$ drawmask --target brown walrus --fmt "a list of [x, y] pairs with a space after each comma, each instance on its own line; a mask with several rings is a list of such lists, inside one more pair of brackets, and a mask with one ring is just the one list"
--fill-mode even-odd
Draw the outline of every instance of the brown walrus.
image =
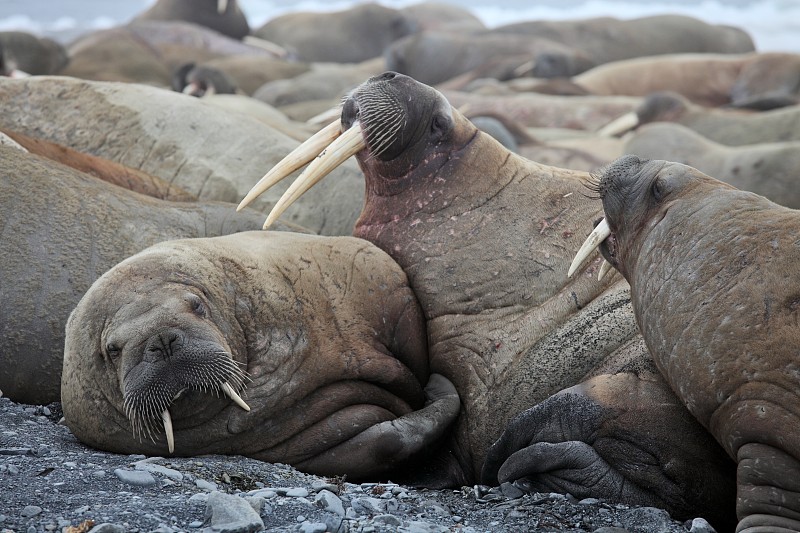
[[[479, 131], [435, 89], [390, 71], [361, 84], [345, 101], [341, 118], [288, 157], [253, 189], [243, 204], [292, 169], [314, 159], [268, 217], [268, 223], [297, 196], [343, 159], [354, 153], [366, 178], [366, 201], [354, 233], [377, 244], [399, 262], [420, 302], [427, 322], [431, 369], [453, 381], [463, 405], [455, 431], [438, 458], [435, 485], [458, 486], [478, 481], [488, 451], [512, 418], [560, 390], [577, 384], [588, 376], [626, 371], [632, 374], [654, 369], [632, 322], [626, 284], [613, 280], [594, 282], [598, 262], [573, 279], [567, 279], [567, 262], [580, 243], [576, 217], [598, 215], [599, 202], [587, 199], [583, 182], [588, 174], [544, 166], [517, 156]], [[731, 512], [733, 482], [725, 483], [718, 458], [724, 452], [687, 432], [673, 433], [661, 420], [665, 413], [637, 417], [642, 427], [617, 425], [605, 432], [601, 443], [588, 440], [595, 427], [617, 410], [615, 395], [595, 395], [604, 402], [592, 424], [584, 423], [581, 408], [550, 411], [560, 431], [551, 435], [553, 444], [535, 459], [555, 466], [544, 473], [563, 489], [582, 498], [592, 496], [665, 507], [678, 516]], [[564, 447], [577, 438], [587, 445], [570, 450], [572, 469], [563, 463]], [[696, 424], [683, 408], [669, 410], [671, 416]], [[597, 476], [609, 475], [609, 469], [617, 472], [606, 486], [596, 485]], [[644, 394], [663, 395], [663, 390], [642, 385]], [[346, 131], [331, 143], [343, 127]]]
[[800, 214], [757, 195], [736, 189], [683, 164], [625, 156], [604, 169], [595, 185], [604, 202], [605, 218], [593, 233], [604, 258], [629, 281], [636, 320], [660, 370], [692, 414], [714, 435], [730, 456], [737, 461], [737, 532], [800, 531], [800, 406], [800, 330], [798, 324], [800, 285], [798, 281]]
[[429, 376], [423, 315], [401, 269], [383, 252], [366, 241], [349, 237], [329, 238], [285, 232], [245, 232], [220, 238], [178, 240], [159, 243], [123, 261], [97, 280], [78, 304], [67, 323], [61, 400], [67, 425], [80, 440], [97, 448], [124, 453], [195, 455], [214, 453], [239, 454], [273, 462], [283, 462], [320, 475], [344, 475], [356, 479], [388, 470], [436, 442], [459, 413], [458, 394], [442, 376]]

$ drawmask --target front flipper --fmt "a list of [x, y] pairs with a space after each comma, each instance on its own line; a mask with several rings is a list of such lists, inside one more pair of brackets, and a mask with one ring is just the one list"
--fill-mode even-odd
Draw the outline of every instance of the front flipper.
[[670, 390], [660, 375], [647, 373], [640, 376], [633, 374], [601, 375], [562, 391], [516, 417], [490, 450], [483, 468], [482, 481], [488, 484], [516, 481], [533, 491], [569, 493], [579, 498], [593, 497], [634, 505], [654, 506], [666, 509], [674, 518], [685, 519], [702, 516], [721, 530], [731, 530], [734, 524], [735, 466], [716, 442], [688, 412]]
[[300, 470], [330, 475], [346, 474], [351, 479], [361, 479], [390, 470], [438, 441], [455, 420], [460, 410], [460, 398], [453, 384], [442, 375], [432, 374], [425, 388], [427, 403], [423, 408], [392, 420], [373, 425], [352, 438], [310, 459], [295, 465]]

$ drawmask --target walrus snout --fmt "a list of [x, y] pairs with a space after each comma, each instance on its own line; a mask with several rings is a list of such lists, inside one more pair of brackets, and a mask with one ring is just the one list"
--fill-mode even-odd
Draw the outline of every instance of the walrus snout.
[[174, 329], [169, 329], [158, 333], [149, 339], [144, 346], [143, 353], [145, 360], [153, 361], [172, 357], [176, 352], [182, 348], [184, 341], [184, 335], [180, 330]]

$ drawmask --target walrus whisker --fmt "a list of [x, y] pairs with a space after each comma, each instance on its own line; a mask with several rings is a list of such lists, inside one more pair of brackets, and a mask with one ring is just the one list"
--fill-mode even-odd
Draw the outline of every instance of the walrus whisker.
[[349, 129], [340, 135], [315, 159], [309, 165], [284, 193], [270, 212], [263, 226], [265, 230], [295, 201], [320, 180], [347, 159], [366, 147], [360, 123], [356, 121]]
[[572, 262], [568, 271], [568, 277], [571, 277], [574, 273], [588, 258], [597, 248], [612, 232], [605, 217], [593, 230], [582, 245]]
[[296, 170], [313, 160], [342, 133], [340, 120], [336, 120], [315, 134], [286, 156], [256, 183], [242, 200], [237, 207], [237, 211], [241, 210], [261, 194]]

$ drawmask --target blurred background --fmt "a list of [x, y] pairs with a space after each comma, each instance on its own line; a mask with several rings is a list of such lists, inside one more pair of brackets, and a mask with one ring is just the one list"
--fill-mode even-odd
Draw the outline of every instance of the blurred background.
[[[711, 1], [679, 0], [663, 1], [631, 0], [463, 0], [447, 2], [469, 9], [489, 27], [526, 20], [582, 18], [600, 16], [613, 16], [624, 19], [656, 14], [675, 13], [690, 15], [710, 23], [735, 25], [746, 29], [754, 39], [757, 51], [800, 51], [800, 0], [715, 0]], [[53, 38], [65, 44], [86, 31], [108, 28], [126, 22], [153, 4], [152, 0], [0, 0], [0, 31], [21, 30]], [[275, 16], [292, 11], [338, 11], [362, 2], [351, 1], [240, 0], [240, 5], [252, 27], [256, 28]], [[414, 0], [381, 0], [381, 4], [398, 9], [418, 2]]]

